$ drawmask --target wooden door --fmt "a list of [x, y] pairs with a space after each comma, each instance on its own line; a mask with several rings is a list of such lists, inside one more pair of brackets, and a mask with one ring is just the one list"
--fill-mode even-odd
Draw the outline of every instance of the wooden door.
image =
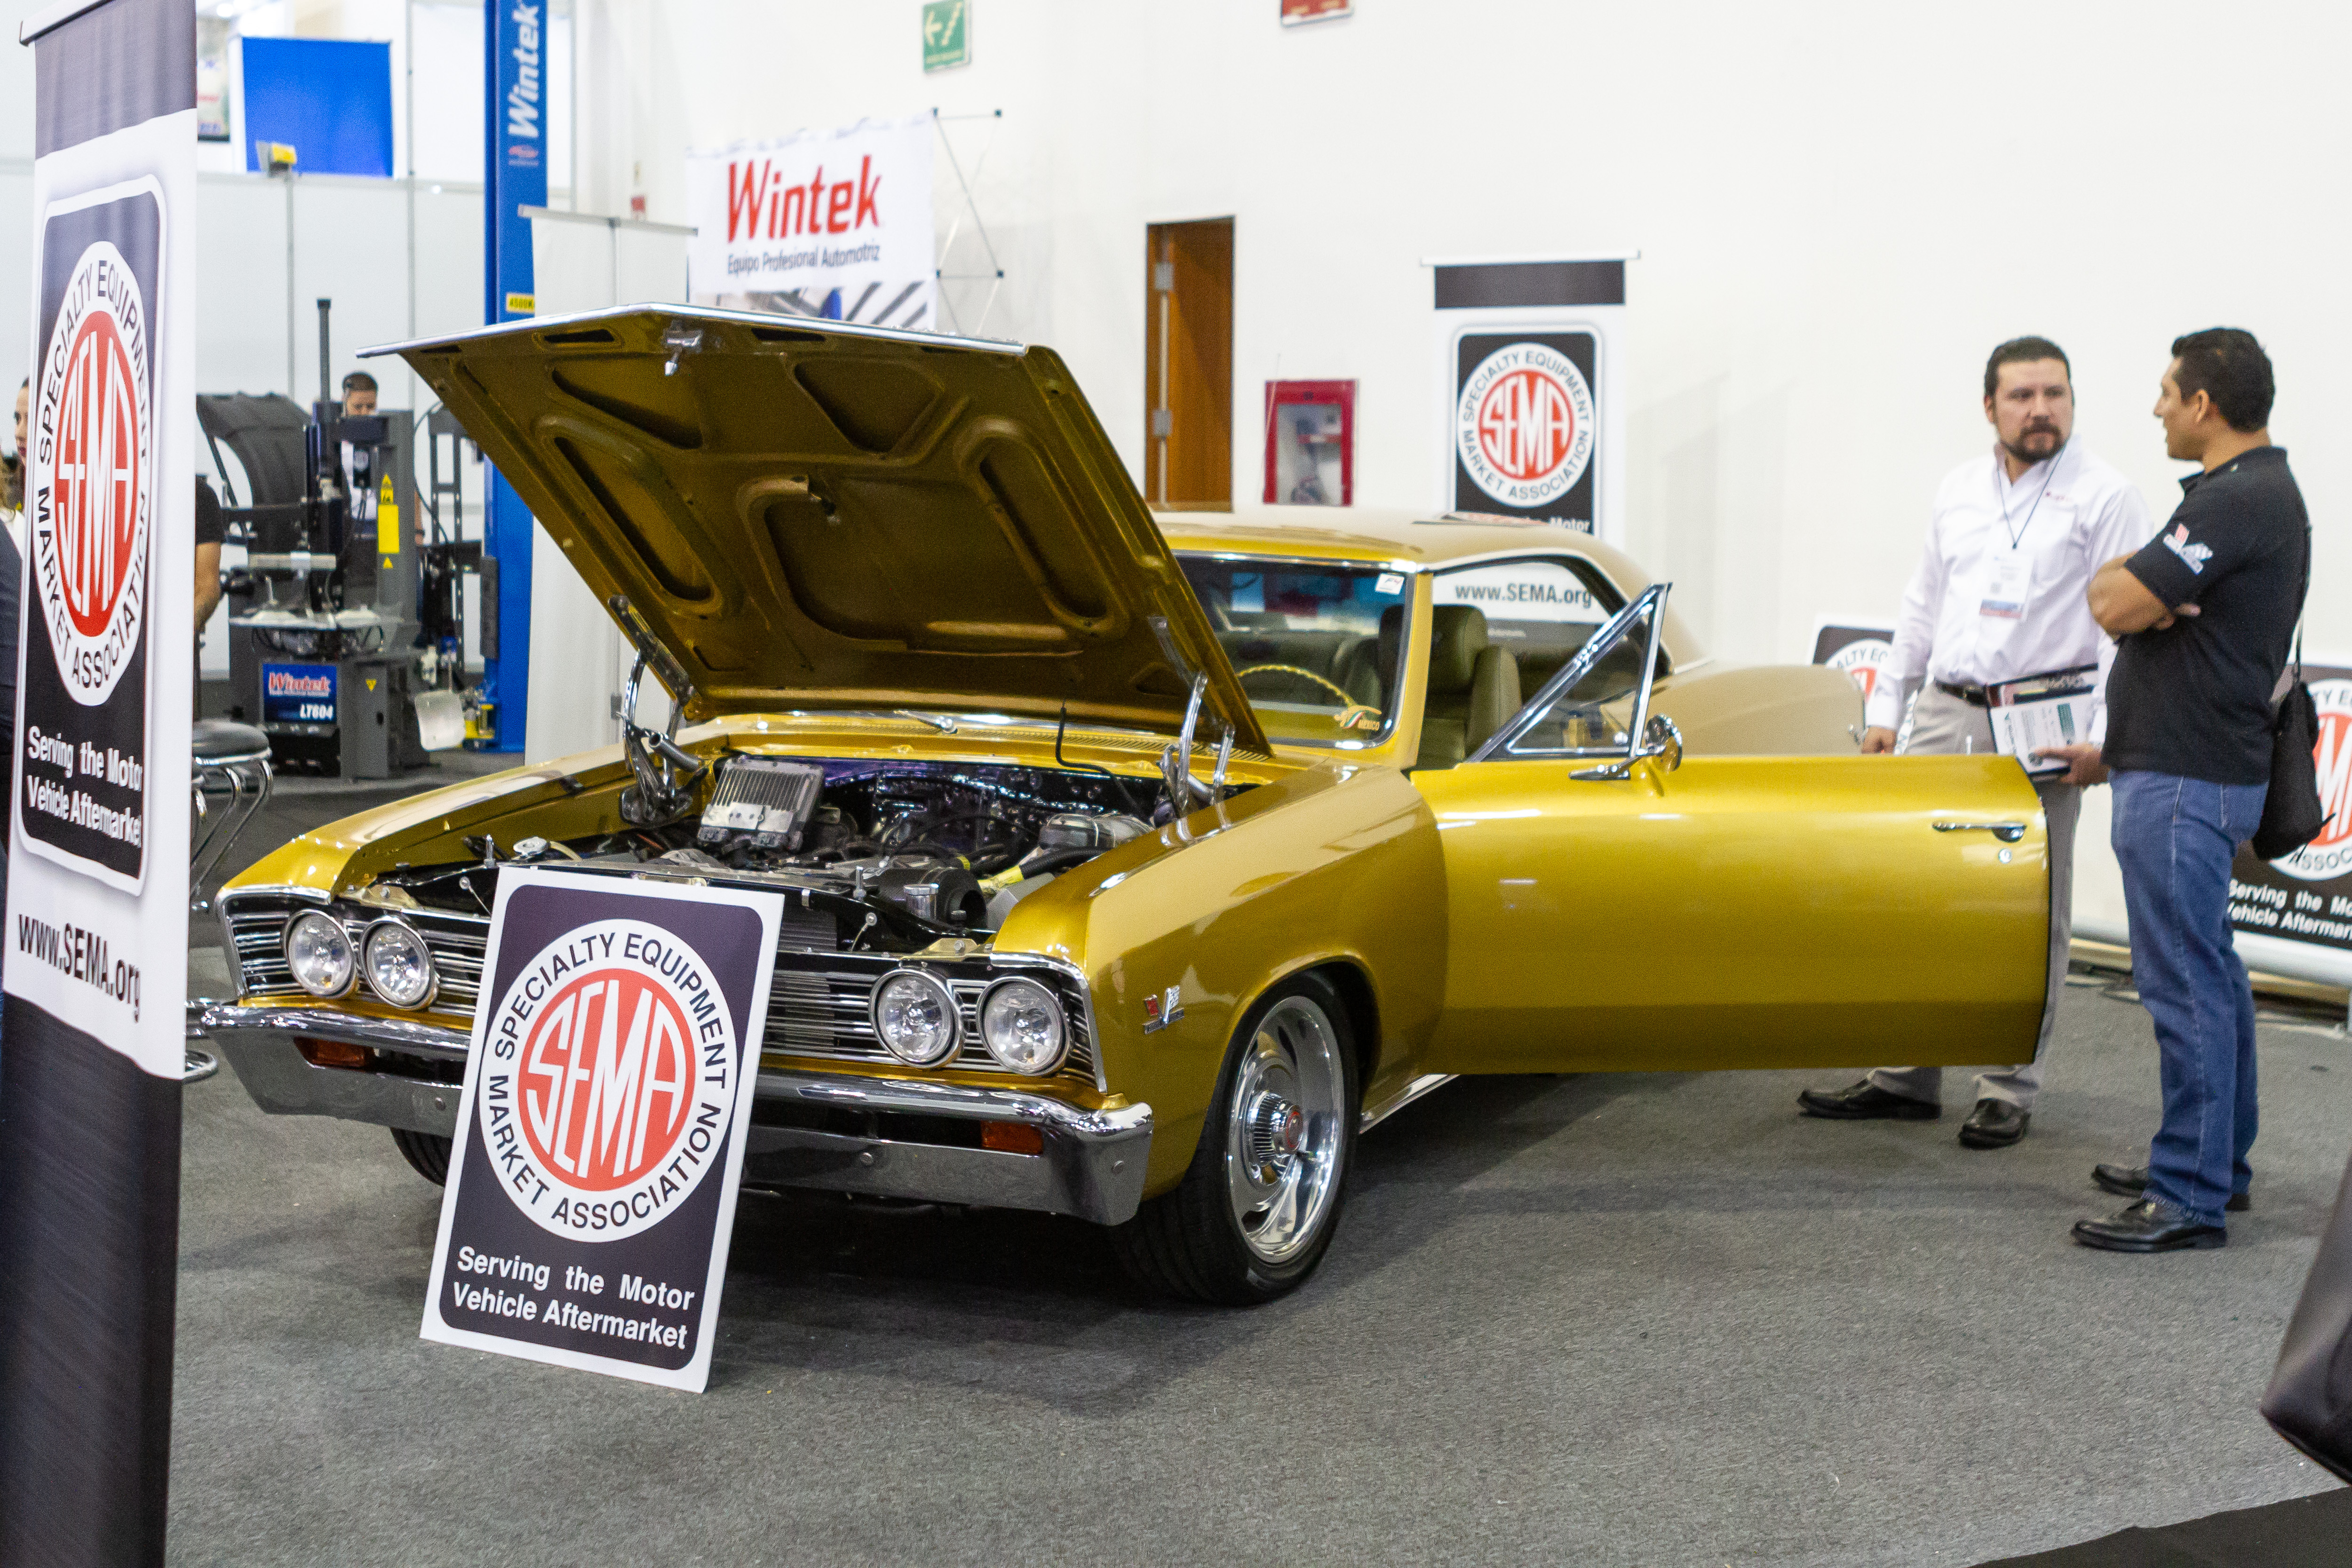
[[1171, 510], [1230, 510], [1233, 418], [1232, 325], [1234, 220], [1226, 218], [1148, 227], [1146, 396], [1147, 424], [1145, 493], [1152, 505]]

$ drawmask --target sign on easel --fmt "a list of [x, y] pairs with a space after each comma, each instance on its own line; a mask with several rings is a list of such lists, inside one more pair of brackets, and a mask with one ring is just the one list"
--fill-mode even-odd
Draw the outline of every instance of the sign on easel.
[[431, 1340], [700, 1392], [707, 1383], [769, 993], [782, 896], [705, 888], [679, 889], [532, 868], [502, 872], [485, 965], [489, 983], [477, 1013], [421, 1335]]

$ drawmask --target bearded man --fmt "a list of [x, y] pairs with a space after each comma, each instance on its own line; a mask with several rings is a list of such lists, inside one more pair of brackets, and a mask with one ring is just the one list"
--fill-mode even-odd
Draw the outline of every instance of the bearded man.
[[[2143, 499], [2127, 479], [2071, 440], [2074, 414], [2070, 362], [2055, 342], [2025, 336], [1996, 347], [1983, 372], [1983, 410], [1997, 437], [1991, 451], [1952, 470], [1937, 491], [1921, 561], [1906, 591], [1890, 658], [1867, 705], [1864, 753], [1895, 752], [1905, 690], [1922, 682], [1906, 751], [1920, 753], [1995, 752], [1987, 687], [2032, 677], [2097, 667], [2086, 744], [2024, 761], [2032, 767], [2065, 764], [2035, 779], [2047, 823], [2050, 870], [2048, 987], [2033, 1059], [1982, 1072], [1958, 1142], [1974, 1150], [2014, 1146], [2028, 1129], [2069, 961], [2073, 853], [2082, 786], [2103, 780], [2096, 742], [2105, 731], [2104, 682], [2115, 647], [2093, 618], [2084, 594], [2100, 565], [2145, 543], [2153, 532]], [[1804, 1114], [1841, 1120], [1932, 1120], [1940, 1116], [1940, 1067], [1879, 1068], [1847, 1089], [1801, 1093]]]

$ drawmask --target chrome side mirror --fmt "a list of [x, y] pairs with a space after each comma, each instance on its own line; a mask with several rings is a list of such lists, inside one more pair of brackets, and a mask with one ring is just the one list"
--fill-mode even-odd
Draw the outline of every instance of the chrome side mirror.
[[1680, 729], [1669, 716], [1659, 713], [1651, 715], [1643, 730], [1642, 745], [1634, 752], [1634, 757], [1654, 759], [1662, 772], [1672, 772], [1679, 768], [1683, 758], [1684, 742]]

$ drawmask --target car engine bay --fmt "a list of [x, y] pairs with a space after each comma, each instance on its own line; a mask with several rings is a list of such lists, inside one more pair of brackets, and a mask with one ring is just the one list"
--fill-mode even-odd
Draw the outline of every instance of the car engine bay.
[[478, 861], [396, 868], [379, 877], [366, 894], [371, 902], [480, 916], [491, 911], [499, 870], [519, 864], [789, 892], [783, 942], [814, 950], [915, 952], [949, 938], [983, 939], [1000, 928], [1014, 905], [1063, 873], [1145, 833], [1171, 814], [1158, 781], [1087, 770], [937, 762], [788, 757], [730, 752], [714, 760], [694, 791], [700, 802], [669, 821], [566, 842], [530, 837], [507, 845], [487, 836], [467, 840]]

